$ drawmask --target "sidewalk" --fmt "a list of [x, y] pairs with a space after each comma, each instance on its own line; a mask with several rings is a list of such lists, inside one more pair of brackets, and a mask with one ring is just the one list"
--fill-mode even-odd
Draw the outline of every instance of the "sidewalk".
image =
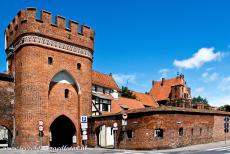
[[230, 146], [230, 140], [226, 141], [226, 145], [225, 142], [225, 141], [214, 142], [205, 144], [201, 144], [188, 146], [174, 149], [160, 150], [157, 151], [160, 152], [175, 152], [190, 151], [200, 151], [208, 149], [217, 148], [219, 147]]
[[213, 142], [214, 143], [201, 144], [188, 146], [174, 149], [158, 150], [152, 149], [154, 150], [133, 150], [117, 149], [111, 149], [95, 148], [88, 148], [88, 150], [97, 150], [102, 151], [107, 150], [123, 152], [138, 152], [136, 151], [147, 153], [153, 152], [160, 153], [164, 153], [177, 152], [181, 152], [186, 151], [186, 153], [191, 151], [195, 152], [193, 151], [202, 151], [208, 149], [216, 148], [221, 147], [230, 146], [230, 140], [228, 140], [225, 145], [225, 141]]

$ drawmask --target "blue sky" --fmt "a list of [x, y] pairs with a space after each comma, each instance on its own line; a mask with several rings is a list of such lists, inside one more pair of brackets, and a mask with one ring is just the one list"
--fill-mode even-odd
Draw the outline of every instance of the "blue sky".
[[43, 9], [52, 12], [53, 15], [61, 15], [67, 18], [77, 21], [81, 24], [85, 24], [93, 28], [96, 32], [94, 61], [93, 66], [94, 69], [105, 73], [112, 73], [120, 85], [128, 85], [131, 89], [143, 92], [150, 90], [152, 80], [158, 80], [162, 77], [168, 78], [175, 77], [178, 71], [186, 76], [187, 83], [192, 89], [192, 96], [200, 95], [207, 98], [211, 105], [218, 106], [225, 104], [230, 104], [230, 11], [230, 1], [226, 0], [162, 0], [125, 0], [99, 0], [101, 1], [87, 0], [82, 1], [73, 0], [2, 0], [0, 8], [1, 21], [0, 28], [0, 46], [1, 50], [0, 59], [0, 71], [5, 71], [4, 38], [4, 30], [20, 9], [24, 9], [28, 7], [35, 7], [39, 10]]

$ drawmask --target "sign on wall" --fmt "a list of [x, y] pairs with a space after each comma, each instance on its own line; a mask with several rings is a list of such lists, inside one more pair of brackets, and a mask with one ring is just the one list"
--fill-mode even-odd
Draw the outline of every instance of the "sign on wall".
[[87, 116], [81, 116], [81, 123], [87, 123], [88, 121], [87, 120]]

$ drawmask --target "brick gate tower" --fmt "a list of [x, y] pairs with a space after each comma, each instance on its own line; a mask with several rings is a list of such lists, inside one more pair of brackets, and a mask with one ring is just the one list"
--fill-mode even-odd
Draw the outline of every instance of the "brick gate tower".
[[[5, 32], [7, 47], [6, 51], [9, 71], [9, 73], [15, 77], [15, 120], [15, 146], [32, 147], [41, 145], [54, 147], [67, 146], [75, 146], [81, 144], [80, 115], [91, 115], [91, 83], [92, 61], [94, 46], [94, 31], [86, 26], [82, 26], [79, 32], [79, 24], [73, 21], [69, 21], [69, 27], [66, 27], [66, 19], [60, 16], [56, 16], [56, 22], [52, 24], [52, 14], [46, 11], [41, 11], [40, 19], [38, 19], [36, 9], [32, 8], [27, 8], [29, 9], [20, 11], [9, 25]], [[43, 121], [44, 131], [44, 136], [40, 139], [38, 128], [38, 121]]]

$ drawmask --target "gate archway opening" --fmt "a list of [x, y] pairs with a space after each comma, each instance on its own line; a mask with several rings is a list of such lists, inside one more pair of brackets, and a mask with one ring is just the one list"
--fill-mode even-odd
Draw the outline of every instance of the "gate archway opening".
[[71, 147], [73, 144], [73, 138], [76, 133], [76, 129], [74, 124], [69, 118], [64, 115], [62, 115], [60, 116], [54, 120], [50, 127], [50, 147]]

